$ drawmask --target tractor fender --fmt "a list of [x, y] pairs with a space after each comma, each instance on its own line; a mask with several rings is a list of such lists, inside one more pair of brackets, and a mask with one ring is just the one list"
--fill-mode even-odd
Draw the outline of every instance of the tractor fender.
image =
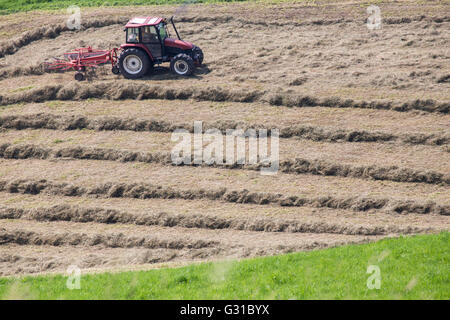
[[189, 50], [193, 49], [194, 45], [192, 43], [185, 41], [177, 39], [170, 38], [166, 38], [164, 41], [164, 45], [168, 47], [172, 47], [181, 49], [182, 50]]
[[128, 48], [139, 48], [146, 52], [149, 57], [151, 61], [154, 61], [154, 59], [151, 53], [145, 45], [141, 44], [131, 44], [127, 43], [120, 46], [120, 47], [122, 50], [126, 50]]

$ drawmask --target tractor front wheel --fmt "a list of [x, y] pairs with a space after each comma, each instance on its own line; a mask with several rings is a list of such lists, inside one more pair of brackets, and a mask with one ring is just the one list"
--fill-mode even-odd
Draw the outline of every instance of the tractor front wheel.
[[174, 57], [173, 57], [171, 61], [170, 66], [172, 72], [178, 75], [185, 76], [191, 75], [193, 73], [194, 69], [194, 62], [192, 58], [186, 54], [179, 54]]
[[146, 53], [141, 50], [134, 48], [130, 48], [123, 51], [120, 56], [118, 63], [120, 71], [124, 76], [125, 78], [130, 79], [136, 79], [141, 77], [146, 74], [150, 66], [150, 60]]
[[202, 49], [198, 47], [195, 47], [193, 50], [194, 55], [193, 56], [194, 59], [196, 64], [200, 66], [202, 64], [204, 57]]

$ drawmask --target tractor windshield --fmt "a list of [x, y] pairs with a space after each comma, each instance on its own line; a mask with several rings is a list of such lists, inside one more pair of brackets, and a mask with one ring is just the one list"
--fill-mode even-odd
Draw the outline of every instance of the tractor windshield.
[[169, 36], [168, 33], [167, 28], [166, 30], [166, 25], [164, 23], [160, 23], [157, 27], [157, 28], [159, 31], [160, 37], [162, 41]]

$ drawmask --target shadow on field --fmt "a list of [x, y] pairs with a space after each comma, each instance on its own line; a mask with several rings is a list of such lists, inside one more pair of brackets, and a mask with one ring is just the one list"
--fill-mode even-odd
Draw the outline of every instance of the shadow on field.
[[[153, 68], [153, 71], [147, 75], [137, 80], [181, 80], [187, 78], [185, 77], [176, 75], [171, 72], [170, 67], [166, 66], [158, 66]], [[207, 65], [203, 65], [196, 68], [193, 74], [188, 77], [199, 80], [203, 78], [203, 76], [211, 72], [211, 71]]]

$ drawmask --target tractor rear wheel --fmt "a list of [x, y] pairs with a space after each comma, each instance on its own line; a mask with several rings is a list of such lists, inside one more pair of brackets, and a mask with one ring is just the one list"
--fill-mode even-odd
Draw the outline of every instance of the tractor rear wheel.
[[130, 79], [136, 79], [141, 77], [146, 74], [150, 66], [150, 60], [147, 54], [141, 50], [134, 48], [128, 48], [121, 53], [118, 63], [120, 71], [124, 76], [125, 78]]
[[185, 76], [191, 75], [193, 73], [194, 69], [194, 62], [192, 58], [186, 54], [179, 54], [177, 55], [171, 59], [170, 67], [172, 72], [178, 75]]

